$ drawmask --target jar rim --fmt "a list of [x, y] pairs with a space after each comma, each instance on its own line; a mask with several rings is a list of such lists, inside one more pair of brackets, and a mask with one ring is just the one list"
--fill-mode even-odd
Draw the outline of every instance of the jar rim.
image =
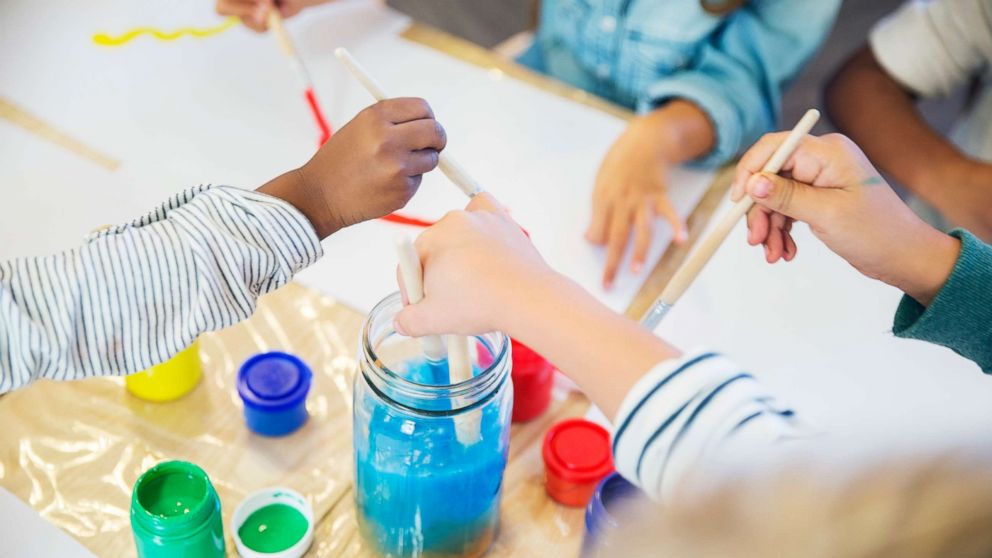
[[366, 360], [374, 374], [389, 384], [390, 388], [414, 399], [428, 399], [440, 396], [453, 399], [467, 398], [473, 401], [469, 404], [450, 410], [432, 410], [412, 407], [384, 394], [366, 375], [366, 367], [361, 367], [362, 374], [373, 389], [405, 409], [435, 416], [446, 416], [460, 413], [480, 405], [489, 399], [488, 394], [494, 393], [508, 375], [508, 367], [505, 363], [509, 361], [510, 338], [501, 332], [490, 332], [497, 335], [497, 347], [489, 347], [489, 343], [482, 341], [493, 353], [492, 361], [476, 375], [471, 378], [451, 384], [433, 384], [421, 383], [408, 379], [401, 374], [385, 365], [376, 353], [371, 334], [374, 317], [388, 310], [390, 306], [402, 307], [401, 295], [398, 291], [389, 295], [374, 306], [365, 319], [362, 328], [361, 342], [362, 358]]
[[[135, 483], [132, 493], [131, 514], [133, 521], [146, 530], [161, 535], [175, 534], [185, 536], [207, 526], [215, 508], [219, 508], [219, 501], [207, 474], [198, 465], [184, 461], [174, 460], [158, 463], [143, 473]], [[141, 499], [142, 492], [153, 480], [176, 474], [192, 476], [204, 482], [204, 492], [202, 497], [193, 505], [188, 513], [168, 517], [153, 513], [145, 507], [145, 502]]]

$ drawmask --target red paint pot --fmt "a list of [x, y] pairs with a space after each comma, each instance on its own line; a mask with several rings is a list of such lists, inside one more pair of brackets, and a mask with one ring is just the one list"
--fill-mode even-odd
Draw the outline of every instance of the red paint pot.
[[574, 507], [583, 507], [587, 505], [600, 481], [614, 470], [609, 433], [602, 426], [583, 419], [569, 419], [553, 425], [545, 435], [542, 451], [545, 467], [545, 479], [546, 491], [552, 499], [564, 505]]
[[550, 404], [555, 370], [551, 363], [525, 345], [511, 339], [512, 351], [512, 366], [511, 373], [514, 389], [514, 399], [512, 417], [512, 422], [525, 422], [536, 418], [545, 412]]

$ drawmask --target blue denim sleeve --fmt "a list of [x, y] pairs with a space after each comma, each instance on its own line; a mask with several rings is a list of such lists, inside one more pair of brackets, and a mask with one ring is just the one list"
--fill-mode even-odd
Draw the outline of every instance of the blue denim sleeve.
[[717, 144], [711, 152], [692, 164], [705, 167], [715, 167], [728, 161], [765, 133], [775, 128], [780, 116], [780, 101], [783, 90], [817, 49], [833, 23], [841, 0], [818, 0], [814, 2], [797, 2], [790, 0], [755, 0], [728, 16], [721, 29], [712, 35], [685, 68], [653, 83], [638, 101], [638, 111], [646, 112], [671, 99], [680, 98], [696, 103], [713, 122], [717, 133]]
[[535, 40], [528, 49], [517, 57], [516, 62], [537, 72], [546, 73], [541, 45], [539, 41]]

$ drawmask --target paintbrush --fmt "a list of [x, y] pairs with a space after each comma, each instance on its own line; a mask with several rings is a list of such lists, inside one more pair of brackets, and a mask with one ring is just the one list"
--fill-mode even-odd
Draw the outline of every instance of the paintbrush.
[[[715, 227], [701, 242], [699, 246], [678, 269], [659, 296], [640, 320], [641, 326], [653, 331], [702, 270], [739, 220], [753, 207], [755, 201], [747, 195], [742, 200], [736, 203], [722, 218]], [[762, 169], [762, 173], [777, 174], [797, 147], [800, 140], [809, 133], [820, 117], [819, 111], [810, 108], [804, 115], [769, 159]]]

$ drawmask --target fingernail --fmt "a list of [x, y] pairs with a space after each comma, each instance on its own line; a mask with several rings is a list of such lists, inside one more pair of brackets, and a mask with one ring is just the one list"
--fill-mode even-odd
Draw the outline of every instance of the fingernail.
[[767, 198], [771, 192], [772, 184], [768, 178], [761, 176], [757, 176], [752, 183], [751, 195], [757, 198]]
[[639, 261], [633, 261], [631, 267], [632, 273], [637, 274], [639, 274], [643, 267], [643, 263]]
[[399, 320], [394, 318], [393, 323], [393, 327], [395, 332], [401, 334], [399, 335], [408, 336], [407, 332], [404, 330]]
[[679, 242], [684, 242], [688, 240], [688, 233], [685, 227], [683, 226], [679, 231], [677, 238]]

